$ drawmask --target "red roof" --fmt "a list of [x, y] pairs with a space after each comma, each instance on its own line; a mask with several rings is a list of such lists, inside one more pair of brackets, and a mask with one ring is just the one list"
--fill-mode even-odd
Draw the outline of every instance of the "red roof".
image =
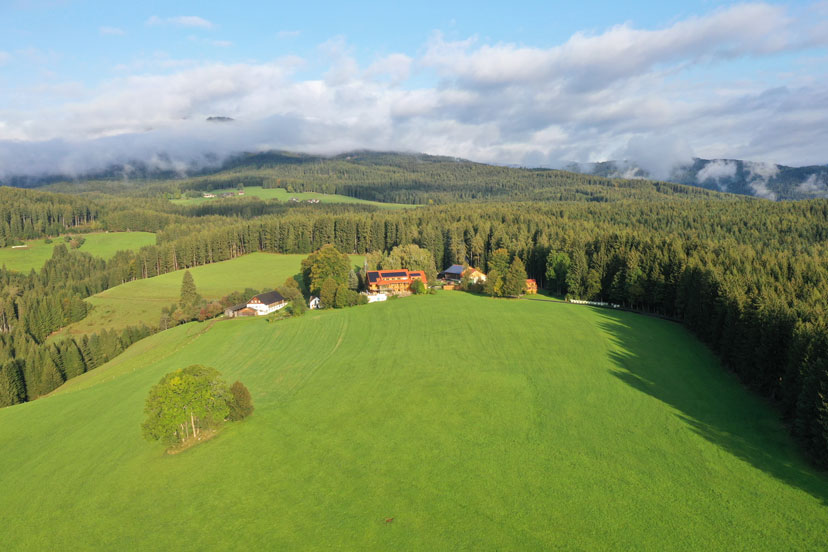
[[428, 283], [424, 271], [390, 270], [381, 270], [379, 271], [368, 271], [366, 274], [369, 285], [405, 284], [411, 284], [416, 279], [420, 279], [424, 283]]

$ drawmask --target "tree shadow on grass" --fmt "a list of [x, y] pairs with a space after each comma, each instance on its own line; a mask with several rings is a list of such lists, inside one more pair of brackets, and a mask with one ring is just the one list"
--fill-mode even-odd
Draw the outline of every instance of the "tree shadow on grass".
[[[804, 456], [793, 443], [775, 413], [758, 396], [746, 397], [750, 392], [740, 386], [737, 379], [716, 361], [713, 355], [703, 355], [701, 362], [674, 360], [683, 353], [679, 348], [660, 342], [647, 332], [647, 324], [634, 330], [629, 324], [630, 319], [639, 315], [615, 312], [601, 309], [599, 326], [614, 337], [621, 351], [610, 351], [610, 358], [617, 368], [612, 374], [633, 387], [681, 411], [679, 418], [699, 435], [733, 455], [787, 484], [801, 489], [828, 505], [828, 476], [810, 467]], [[638, 352], [647, 350], [664, 353], [659, 360], [640, 357]], [[668, 322], [648, 320], [652, 324], [673, 324]], [[676, 324], [676, 329], [685, 330]]]

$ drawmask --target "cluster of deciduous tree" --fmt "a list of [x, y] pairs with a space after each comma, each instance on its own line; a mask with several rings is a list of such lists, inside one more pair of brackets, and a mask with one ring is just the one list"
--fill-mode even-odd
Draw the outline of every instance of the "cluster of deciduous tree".
[[358, 293], [359, 281], [347, 254], [341, 253], [334, 245], [326, 244], [306, 258], [301, 263], [303, 280], [310, 294], [319, 297], [322, 306], [328, 308], [342, 308], [367, 302], [366, 298]]
[[217, 370], [199, 365], [192, 365], [165, 375], [158, 384], [152, 387], [146, 400], [144, 410], [146, 417], [141, 427], [145, 438], [152, 441], [159, 440], [169, 445], [183, 444], [192, 439], [199, 440], [205, 431], [217, 429], [225, 420], [236, 421], [249, 416], [253, 411], [252, 399], [248, 390], [241, 382], [237, 381], [229, 388]]

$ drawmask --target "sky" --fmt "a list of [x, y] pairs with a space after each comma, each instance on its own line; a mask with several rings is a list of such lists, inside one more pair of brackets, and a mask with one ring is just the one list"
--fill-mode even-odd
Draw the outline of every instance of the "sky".
[[[279, 149], [328, 154], [363, 148], [451, 155], [488, 163], [560, 167], [568, 163], [624, 159], [638, 163], [658, 176], [694, 157], [744, 159], [798, 166], [828, 162], [828, 2], [734, 3], [711, 0], [678, 2], [440, 2], [422, 1], [401, 6], [393, 2], [107, 2], [76, 0], [0, 0], [0, 174], [81, 173], [135, 160], [177, 170], [240, 152]], [[232, 123], [206, 122], [209, 116], [233, 117]]]

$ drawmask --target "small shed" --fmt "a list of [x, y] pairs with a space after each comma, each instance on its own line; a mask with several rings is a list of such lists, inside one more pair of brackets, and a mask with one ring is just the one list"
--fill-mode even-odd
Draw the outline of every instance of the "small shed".
[[246, 308], [247, 304], [238, 304], [225, 309], [224, 313], [225, 317], [232, 318], [238, 316], [240, 311]]
[[309, 302], [308, 307], [309, 305], [309, 309], [319, 309], [321, 305], [320, 302], [320, 298], [315, 296], [311, 296]]

